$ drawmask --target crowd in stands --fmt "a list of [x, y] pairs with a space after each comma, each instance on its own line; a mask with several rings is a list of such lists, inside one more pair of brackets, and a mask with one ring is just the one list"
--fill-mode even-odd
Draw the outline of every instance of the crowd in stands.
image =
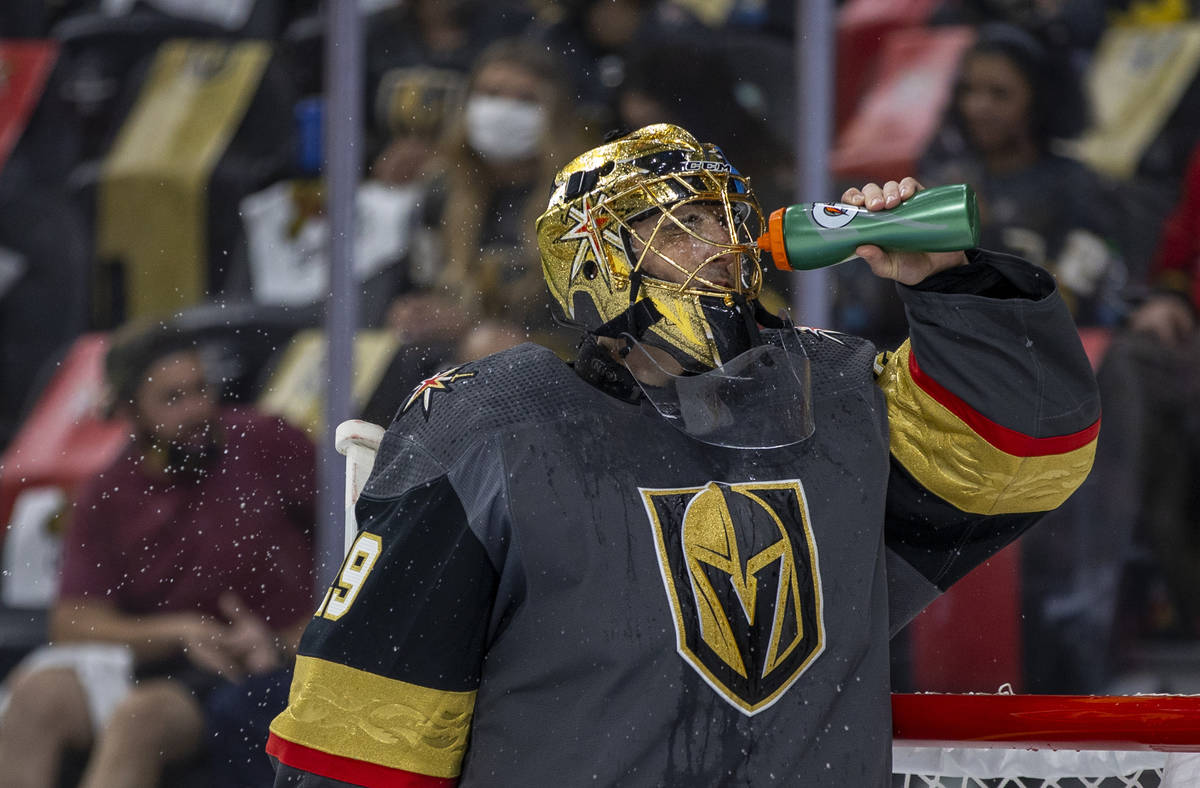
[[[275, 408], [287, 380], [320, 368], [319, 330], [327, 297], [329, 236], [322, 179], [326, 5], [316, 0], [6, 0], [0, 7], [0, 459], [0, 517], [10, 524], [3, 566], [31, 565], [12, 549], [16, 521], [24, 516], [65, 548], [60, 577], [31, 602], [4, 594], [4, 608], [43, 627], [0, 655], [10, 716], [0, 717], [0, 775], [15, 753], [39, 752], [56, 784], [157, 784], [162, 768], [220, 769], [252, 759], [271, 713], [281, 707], [294, 610], [249, 587], [227, 558], [254, 555], [266, 532], [237, 533], [180, 501], [218, 478], [214, 501], [250, 505], [246, 491], [192, 456], [210, 443], [157, 435], [138, 409], [139, 387], [124, 381], [123, 408], [102, 409], [101, 389], [49, 411], [54, 376], [91, 364], [78, 375], [100, 386], [105, 351], [135, 329], [171, 341], [138, 361], [138, 372], [172, 361], [204, 412], [197, 436], [262, 435], [262, 442], [302, 459], [320, 433], [316, 408]], [[900, 6], [848, 0], [836, 4], [838, 44], [870, 43], [839, 56], [835, 148], [871, 101], [926, 123], [911, 144], [899, 133], [893, 163], [867, 180], [916, 174], [925, 186], [967, 182], [979, 194], [983, 246], [1020, 255], [1050, 269], [1071, 304], [1100, 379], [1104, 416], [1095, 470], [1080, 492], [1020, 542], [1022, 689], [1040, 692], [1105, 692], [1136, 667], [1137, 644], [1151, 639], [1200, 644], [1200, 331], [1200, 4], [1183, 0], [934, 0]], [[441, 369], [527, 340], [571, 357], [578, 334], [550, 309], [532, 232], [556, 170], [611, 130], [671, 121], [719, 144], [754, 185], [765, 212], [795, 201], [795, 79], [796, 9], [784, 0], [363, 0], [364, 145], [354, 248], [361, 323], [356, 404], [362, 417], [385, 424], [416, 382]], [[211, 534], [216, 546], [202, 570], [227, 581], [153, 601], [145, 583], [168, 586], [183, 569], [163, 563], [139, 581], [118, 561], [97, 572], [92, 553], [121, 473], [189, 515], [186, 528]], [[832, 326], [892, 347], [906, 331], [898, 297], [853, 261], [836, 268]], [[97, 707], [91, 689], [61, 680], [79, 661], [18, 662], [39, 640], [82, 642], [98, 639], [132, 647], [132, 690]], [[263, 568], [306, 600], [313, 520], [298, 496], [271, 499], [281, 529], [296, 528], [295, 549], [265, 548]], [[926, 36], [954, 56], [906, 81], [881, 71], [892, 36]], [[53, 449], [92, 442], [91, 460], [54, 476], [44, 423], [75, 424]], [[61, 503], [32, 516], [32, 454], [42, 444]], [[171, 753], [128, 718], [142, 703], [155, 706], [179, 751]], [[786, 307], [802, 278], [768, 270], [764, 301], [773, 311]], [[182, 556], [178, 533], [133, 533], [128, 548]], [[829, 198], [863, 181], [863, 164], [834, 155]], [[241, 649], [196, 655], [200, 627], [228, 629]], [[15, 713], [49, 727], [40, 750], [12, 735]], [[1152, 676], [1134, 690], [1200, 691], [1200, 657], [1191, 686]], [[164, 755], [131, 782], [129, 751], [147, 747]], [[912, 682], [910, 659], [897, 653], [897, 686]], [[270, 774], [247, 769], [246, 786], [269, 784]], [[96, 612], [106, 582], [123, 589]], [[871, 96], [887, 75], [893, 96]], [[78, 427], [117, 420], [116, 432]]]

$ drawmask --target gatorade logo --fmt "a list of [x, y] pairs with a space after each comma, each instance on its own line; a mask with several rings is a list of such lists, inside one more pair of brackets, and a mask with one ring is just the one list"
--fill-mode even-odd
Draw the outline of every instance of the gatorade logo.
[[844, 227], [851, 222], [860, 209], [856, 207], [839, 203], [813, 203], [811, 215], [816, 224], [826, 229], [836, 229]]

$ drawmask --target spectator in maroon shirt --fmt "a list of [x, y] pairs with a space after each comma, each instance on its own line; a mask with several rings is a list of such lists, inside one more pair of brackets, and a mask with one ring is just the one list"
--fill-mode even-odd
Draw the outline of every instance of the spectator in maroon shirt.
[[[117, 340], [106, 362], [118, 414], [130, 420], [133, 436], [124, 454], [80, 491], [65, 540], [61, 589], [50, 616], [51, 652], [75, 654], [71, 659], [48, 659], [18, 672], [0, 729], [0, 770], [9, 786], [54, 786], [64, 750], [90, 749], [83, 786], [156, 786], [167, 766], [197, 758], [210, 744], [254, 738], [253, 732], [211, 730], [213, 702], [227, 713], [231, 699], [263, 691], [263, 678], [286, 668], [311, 611], [312, 531], [314, 512], [314, 449], [304, 435], [280, 421], [247, 410], [222, 409], [208, 384], [199, 353], [187, 335], [161, 325]], [[97, 653], [97, 643], [131, 655], [131, 675], [101, 671], [83, 655]], [[282, 709], [285, 696], [269, 700]]]

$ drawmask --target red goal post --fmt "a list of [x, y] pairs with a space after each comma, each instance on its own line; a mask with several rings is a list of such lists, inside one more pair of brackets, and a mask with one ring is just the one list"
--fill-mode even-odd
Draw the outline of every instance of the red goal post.
[[1200, 696], [1164, 695], [1111, 696], [900, 693], [892, 695], [894, 741], [909, 746], [960, 747], [971, 745], [1033, 749], [1200, 751]]
[[1200, 696], [1162, 695], [1116, 696], [1090, 696], [930, 693], [893, 695], [893, 769], [895, 786], [930, 788], [970, 788], [1000, 785], [1010, 788], [1107, 788], [1113, 786], [1160, 788], [1193, 788], [1200, 785]]

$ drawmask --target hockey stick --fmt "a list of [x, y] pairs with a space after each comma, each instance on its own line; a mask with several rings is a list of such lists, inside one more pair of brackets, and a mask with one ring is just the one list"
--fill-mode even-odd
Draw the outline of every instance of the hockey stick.
[[345, 521], [344, 550], [348, 551], [355, 538], [358, 529], [354, 513], [354, 506], [371, 472], [379, 445], [385, 431], [380, 425], [356, 419], [342, 422], [335, 431], [335, 449], [346, 457], [345, 494], [346, 517]]

